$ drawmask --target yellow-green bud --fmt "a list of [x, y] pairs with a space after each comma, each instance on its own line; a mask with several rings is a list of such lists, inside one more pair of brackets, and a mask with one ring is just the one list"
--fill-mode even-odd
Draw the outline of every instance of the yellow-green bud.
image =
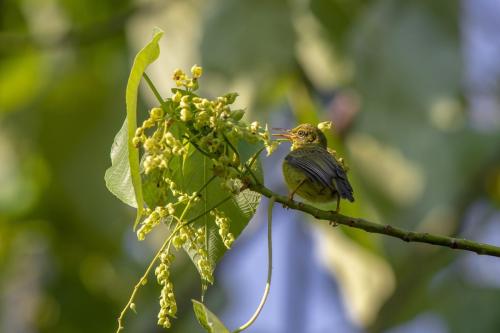
[[152, 109], [151, 109], [150, 113], [151, 119], [155, 121], [160, 120], [163, 116], [163, 112], [162, 108], [157, 107]]
[[318, 129], [320, 129], [322, 131], [326, 131], [331, 129], [332, 127], [333, 126], [331, 121], [324, 121], [326, 122], [322, 122], [317, 125]]
[[153, 120], [149, 118], [150, 119], [146, 119], [143, 123], [143, 126], [141, 127], [145, 128], [149, 128], [153, 126], [154, 126], [154, 122]]
[[181, 92], [177, 90], [175, 94], [173, 95], [172, 100], [173, 102], [178, 103], [181, 101], [182, 96]]
[[180, 119], [185, 122], [191, 120], [192, 116], [192, 115], [191, 111], [187, 108], [182, 108], [180, 114]]
[[257, 121], [255, 121], [251, 123], [250, 128], [250, 129], [252, 133], [256, 133], [260, 125], [259, 124]]
[[140, 137], [137, 137], [137, 136], [133, 138], [132, 141], [133, 146], [137, 148], [140, 146], [141, 142], [141, 141]]
[[144, 148], [146, 151], [150, 151], [154, 149], [155, 145], [155, 140], [151, 138], [148, 138], [144, 143]]
[[175, 213], [175, 209], [173, 204], [172, 203], [168, 203], [166, 207], [167, 210], [169, 215], [173, 215]]
[[190, 101], [190, 97], [189, 95], [185, 95], [181, 97], [180, 103], [181, 107], [185, 107], [188, 106], [188, 105]]
[[173, 74], [173, 77], [172, 77], [174, 81], [178, 81], [184, 79], [185, 75], [185, 73], [180, 69], [176, 69]]
[[202, 76], [203, 72], [203, 71], [202, 67], [198, 66], [199, 65], [195, 65], [191, 67], [191, 72], [193, 76], [193, 78], [198, 78]]

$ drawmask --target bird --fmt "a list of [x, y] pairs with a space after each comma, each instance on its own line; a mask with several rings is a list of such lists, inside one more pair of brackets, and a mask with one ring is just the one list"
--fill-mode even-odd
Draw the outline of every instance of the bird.
[[353, 203], [354, 200], [353, 189], [348, 179], [345, 166], [342, 159], [337, 159], [334, 152], [327, 147], [327, 140], [324, 134], [318, 127], [307, 123], [303, 123], [292, 129], [285, 130], [272, 136], [284, 138], [292, 143], [291, 150], [284, 159], [282, 166], [284, 179], [290, 191], [288, 199], [293, 200], [295, 194], [312, 203], [326, 203], [336, 201], [336, 214], [340, 209], [340, 199], [346, 199]]

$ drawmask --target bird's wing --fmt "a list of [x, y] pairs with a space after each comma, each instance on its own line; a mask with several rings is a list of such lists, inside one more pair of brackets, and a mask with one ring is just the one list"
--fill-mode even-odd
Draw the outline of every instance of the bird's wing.
[[347, 176], [344, 170], [335, 159], [335, 158], [324, 149], [320, 147], [314, 147], [316, 148], [298, 149], [286, 157], [287, 162], [291, 165], [304, 171], [312, 180], [320, 183], [324, 186], [329, 188], [339, 193], [342, 198], [347, 198], [350, 202], [354, 201], [353, 190], [347, 178]]

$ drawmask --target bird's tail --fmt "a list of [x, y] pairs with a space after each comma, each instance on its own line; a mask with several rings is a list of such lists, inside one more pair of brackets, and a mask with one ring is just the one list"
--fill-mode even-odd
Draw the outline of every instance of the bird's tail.
[[354, 201], [353, 190], [348, 180], [344, 179], [340, 178], [342, 179], [337, 179], [336, 183], [336, 187], [340, 197], [348, 200], [352, 203]]

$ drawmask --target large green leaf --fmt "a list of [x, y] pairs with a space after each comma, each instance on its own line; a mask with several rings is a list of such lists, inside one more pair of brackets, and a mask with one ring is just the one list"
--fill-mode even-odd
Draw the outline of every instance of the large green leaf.
[[[140, 81], [147, 67], [158, 58], [160, 52], [158, 42], [164, 33], [160, 29], [156, 29], [152, 39], [136, 56], [129, 77], [126, 90], [126, 107], [127, 117], [126, 122], [127, 126], [124, 124], [115, 139], [112, 150], [112, 165], [106, 172], [105, 179], [109, 190], [121, 200], [126, 203], [137, 208], [137, 217], [134, 224], [134, 229], [139, 221], [143, 210], [143, 197], [141, 179], [139, 165], [139, 150], [133, 146], [132, 142], [137, 126], [137, 100]], [[130, 186], [132, 184], [134, 190], [135, 200], [131, 199]], [[128, 168], [125, 162], [125, 156], [128, 156]]]
[[[221, 187], [221, 179], [217, 177], [204, 188], [201, 193], [201, 202], [192, 208], [187, 217], [189, 219], [200, 215], [227, 199], [224, 203], [220, 205], [217, 209], [225, 213], [230, 220], [230, 231], [236, 239], [253, 216], [260, 201], [261, 195], [249, 190], [245, 190], [236, 195], [233, 195]], [[191, 147], [187, 158], [181, 162], [182, 166], [174, 171], [173, 178], [176, 183], [180, 185], [183, 191], [190, 192], [199, 191], [213, 175], [213, 165], [210, 159]], [[206, 214], [194, 224], [199, 226], [206, 225], [208, 229], [208, 251], [209, 259], [213, 265], [223, 256], [227, 249], [224, 245], [219, 235], [218, 228], [214, 223], [214, 219], [211, 215]], [[262, 171], [260, 167], [259, 161], [257, 161], [253, 169], [258, 178], [262, 180]], [[196, 251], [187, 251], [192, 260], [196, 263], [197, 259], [197, 255]]]
[[230, 332], [224, 325], [216, 315], [206, 308], [204, 304], [192, 299], [194, 312], [200, 324], [207, 332], [212, 333], [228, 333]]
[[127, 141], [128, 136], [127, 129], [127, 120], [125, 120], [121, 128], [115, 137], [111, 150], [111, 154], [112, 166], [106, 170], [104, 178], [108, 189], [123, 202], [133, 207], [138, 207], [130, 173], [130, 168]]

